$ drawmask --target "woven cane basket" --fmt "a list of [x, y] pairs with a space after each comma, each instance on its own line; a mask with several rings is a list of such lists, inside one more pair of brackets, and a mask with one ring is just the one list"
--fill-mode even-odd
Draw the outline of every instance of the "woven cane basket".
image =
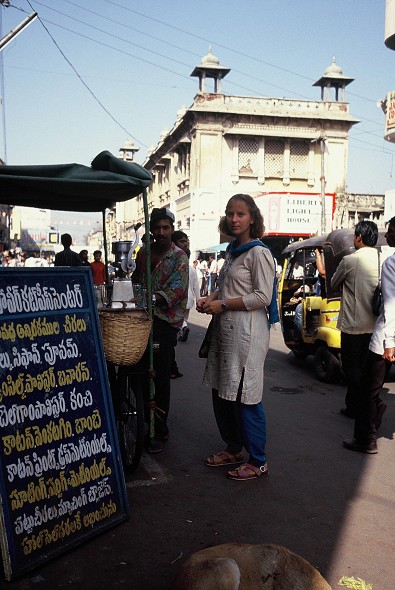
[[99, 314], [105, 357], [108, 362], [119, 365], [132, 365], [139, 362], [146, 348], [151, 328], [151, 321], [147, 313], [144, 309], [100, 309]]

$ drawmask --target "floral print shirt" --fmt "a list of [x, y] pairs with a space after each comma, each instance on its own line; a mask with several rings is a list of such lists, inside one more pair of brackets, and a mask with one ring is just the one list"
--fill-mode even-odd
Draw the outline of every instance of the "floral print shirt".
[[[169, 323], [173, 327], [181, 329], [185, 313], [188, 297], [189, 269], [189, 264], [187, 256], [184, 251], [179, 248], [172, 243], [170, 249], [165, 253], [151, 272], [152, 293], [161, 295], [165, 300], [167, 305], [154, 305], [153, 310], [154, 316]], [[140, 283], [145, 283], [146, 263], [146, 255], [145, 248], [141, 248], [138, 253], [136, 259], [136, 269], [134, 275]]]

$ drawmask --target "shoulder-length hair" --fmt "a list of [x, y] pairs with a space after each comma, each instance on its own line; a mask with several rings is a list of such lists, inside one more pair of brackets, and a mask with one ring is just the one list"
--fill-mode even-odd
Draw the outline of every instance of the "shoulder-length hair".
[[[261, 213], [254, 199], [250, 195], [244, 194], [234, 194], [229, 200], [226, 207], [225, 214], [230, 203], [234, 201], [241, 201], [246, 204], [253, 222], [250, 226], [250, 238], [259, 239], [263, 236], [265, 229], [263, 218]], [[233, 236], [232, 232], [227, 223], [226, 215], [221, 217], [218, 228], [221, 233], [229, 236]]]

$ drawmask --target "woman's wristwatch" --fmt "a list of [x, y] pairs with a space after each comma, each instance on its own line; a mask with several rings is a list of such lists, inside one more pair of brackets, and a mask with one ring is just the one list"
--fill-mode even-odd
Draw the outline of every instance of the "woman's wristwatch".
[[221, 300], [221, 304], [222, 312], [227, 311], [225, 310], [229, 310], [228, 309], [227, 305], [226, 305], [224, 300]]

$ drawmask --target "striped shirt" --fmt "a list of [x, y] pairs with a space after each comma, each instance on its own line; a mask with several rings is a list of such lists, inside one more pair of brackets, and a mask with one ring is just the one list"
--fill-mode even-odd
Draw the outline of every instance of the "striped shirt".
[[71, 267], [81, 266], [82, 262], [79, 256], [79, 254], [73, 251], [69, 248], [64, 248], [64, 250], [60, 252], [55, 255], [54, 266], [61, 267], [66, 267], [73, 266]]

